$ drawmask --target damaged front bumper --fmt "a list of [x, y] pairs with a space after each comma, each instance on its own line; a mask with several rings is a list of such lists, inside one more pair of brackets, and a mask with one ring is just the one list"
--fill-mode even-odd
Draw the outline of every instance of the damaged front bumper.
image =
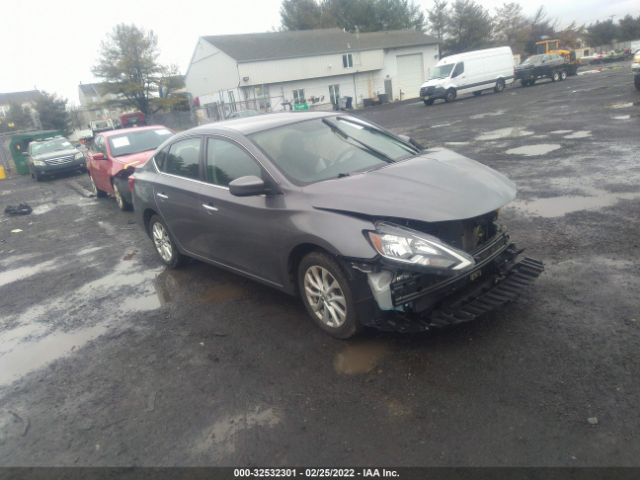
[[381, 263], [377, 269], [366, 271], [361, 264], [353, 263], [352, 267], [364, 273], [370, 297], [359, 302], [359, 317], [364, 324], [383, 330], [404, 331], [422, 331], [470, 321], [514, 299], [545, 270], [542, 262], [528, 258], [519, 258], [521, 251], [509, 239], [507, 233], [500, 233], [472, 253], [476, 262], [475, 266], [462, 274], [445, 277], [419, 271], [403, 271], [387, 262]]

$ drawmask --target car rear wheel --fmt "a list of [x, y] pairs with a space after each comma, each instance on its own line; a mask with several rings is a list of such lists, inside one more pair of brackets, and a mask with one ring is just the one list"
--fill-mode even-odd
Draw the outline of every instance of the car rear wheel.
[[107, 193], [99, 189], [96, 185], [91, 175], [89, 175], [90, 182], [92, 191], [94, 195], [98, 198], [103, 198], [107, 197]]
[[164, 264], [171, 268], [178, 268], [184, 261], [184, 257], [178, 250], [163, 220], [157, 215], [153, 215], [149, 222], [149, 232], [157, 252]]
[[350, 285], [342, 269], [332, 257], [322, 252], [312, 252], [303, 258], [298, 267], [298, 289], [308, 313], [319, 327], [336, 338], [345, 339], [354, 336], [361, 328], [357, 315]]
[[566, 71], [564, 70], [563, 69], [560, 73], [560, 80], [562, 81], [566, 79], [567, 77], [568, 76]]
[[551, 78], [553, 82], [555, 82], [559, 81], [560, 77], [560, 75], [558, 71], [554, 71]]
[[132, 210], [132, 206], [122, 195], [118, 181], [114, 178], [113, 183], [114, 197], [119, 208], [123, 211], [127, 211]]
[[496, 93], [501, 93], [504, 89], [505, 88], [505, 84], [504, 80], [500, 79], [496, 82], [494, 89], [495, 94]]
[[457, 95], [456, 90], [452, 88], [446, 91], [445, 100], [447, 103], [452, 102], [454, 101]]

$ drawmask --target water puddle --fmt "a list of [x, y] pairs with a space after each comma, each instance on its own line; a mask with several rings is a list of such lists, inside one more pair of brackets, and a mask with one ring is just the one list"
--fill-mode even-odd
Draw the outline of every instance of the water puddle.
[[21, 280], [25, 279], [38, 273], [41, 273], [55, 269], [57, 262], [54, 260], [50, 260], [42, 263], [30, 266], [21, 267], [14, 269], [0, 272], [0, 287]]
[[625, 102], [627, 103], [623, 103], [613, 104], [609, 105], [609, 108], [614, 109], [622, 109], [629, 108], [633, 106], [633, 102]]
[[476, 137], [475, 141], [483, 141], [496, 140], [510, 138], [517, 138], [531, 135], [535, 132], [526, 130], [522, 127], [509, 127], [486, 132], [481, 134]]
[[104, 247], [99, 246], [101, 247], [89, 247], [79, 250], [76, 254], [76, 255], [81, 256], [89, 255], [98, 251], [102, 250]]
[[221, 285], [216, 285], [210, 288], [199, 298], [201, 302], [214, 304], [223, 303], [248, 297], [248, 292], [243, 288], [237, 285], [231, 284], [219, 284]]
[[555, 130], [548, 133], [555, 135], [564, 135], [569, 134], [573, 132], [573, 130]]
[[[0, 331], [0, 384], [5, 384], [33, 370], [40, 368], [80, 347], [104, 333], [111, 327], [117, 328], [126, 323], [133, 313], [157, 309], [162, 304], [154, 288], [154, 279], [163, 268], [150, 269], [130, 261], [121, 261], [109, 273], [80, 287], [36, 304], [17, 314], [7, 318]], [[18, 273], [24, 279], [44, 269], [56, 268], [51, 260], [32, 267], [24, 267], [3, 273], [2, 280], [14, 281]], [[91, 313], [90, 319], [98, 319], [95, 325], [87, 326], [87, 308]], [[79, 328], [69, 329], [69, 325], [80, 325]]]
[[388, 345], [382, 342], [377, 341], [373, 342], [369, 342], [353, 343], [349, 345], [335, 356], [334, 361], [334, 368], [337, 373], [348, 375], [364, 374], [372, 371], [379, 363], [389, 351]]
[[271, 408], [263, 408], [257, 407], [252, 410], [241, 414], [225, 416], [206, 429], [203, 438], [199, 439], [193, 446], [193, 451], [198, 454], [208, 454], [215, 453], [219, 455], [228, 455], [234, 453], [236, 450], [237, 437], [239, 433], [258, 427], [265, 428], [272, 428], [281, 423], [281, 417], [275, 409]]
[[488, 112], [472, 115], [468, 118], [475, 120], [476, 119], [482, 119], [486, 117], [493, 116], [499, 116], [504, 114], [506, 110], [496, 110], [498, 111]]
[[631, 200], [640, 199], [640, 193], [606, 193], [596, 196], [566, 196], [542, 198], [527, 202], [517, 201], [512, 204], [513, 207], [522, 210], [531, 215], [551, 218], [563, 216], [569, 213], [585, 210], [598, 210], [615, 205], [621, 200], [627, 199]]
[[632, 117], [629, 115], [619, 115], [617, 116], [616, 116], [611, 117], [615, 120], [628, 120]]
[[22, 343], [20, 347], [0, 356], [0, 385], [6, 385], [29, 372], [42, 367], [54, 360], [66, 355], [76, 348], [85, 344], [106, 332], [107, 328], [101, 324], [97, 326], [81, 329], [70, 332], [59, 332], [48, 335], [35, 342]]
[[568, 135], [566, 135], [562, 138], [569, 139], [578, 139], [590, 137], [592, 136], [591, 131], [576, 131]]
[[410, 415], [412, 412], [411, 408], [410, 408], [399, 401], [395, 399], [392, 399], [386, 402], [389, 416], [396, 417], [401, 417]]
[[43, 204], [36, 207], [32, 209], [32, 214], [36, 215], [40, 215], [41, 214], [46, 213], [52, 210], [51, 206], [47, 204]]
[[446, 145], [451, 146], [459, 146], [468, 145], [470, 142], [461, 141], [457, 142], [453, 141], [455, 142], [445, 142]]
[[505, 153], [511, 155], [538, 156], [545, 155], [553, 151], [561, 148], [561, 145], [557, 144], [539, 144], [535, 145], [528, 145], [515, 148], [507, 150]]

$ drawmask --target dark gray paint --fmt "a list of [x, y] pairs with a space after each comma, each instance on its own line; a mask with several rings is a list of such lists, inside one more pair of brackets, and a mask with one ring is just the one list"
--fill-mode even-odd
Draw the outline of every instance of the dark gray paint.
[[299, 187], [289, 182], [244, 134], [305, 120], [336, 115], [323, 113], [289, 113], [247, 118], [198, 127], [170, 139], [162, 147], [192, 135], [223, 137], [241, 144], [265, 169], [264, 177], [275, 194], [244, 197], [234, 196], [225, 188], [160, 173], [152, 160], [137, 172], [134, 202], [139, 222], [144, 223], [150, 212], [160, 212], [182, 252], [217, 265], [221, 265], [292, 293], [295, 289], [289, 270], [290, 255], [295, 248], [304, 244], [316, 245], [340, 257], [372, 259], [377, 255], [362, 232], [374, 229], [375, 217], [396, 217], [431, 222], [469, 218], [492, 211], [506, 204], [515, 197], [515, 186], [505, 177], [492, 169], [445, 149], [427, 149], [423, 155], [393, 164], [376, 171]]

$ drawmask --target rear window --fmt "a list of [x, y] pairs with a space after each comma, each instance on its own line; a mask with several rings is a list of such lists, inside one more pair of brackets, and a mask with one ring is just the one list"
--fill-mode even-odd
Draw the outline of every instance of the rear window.
[[129, 132], [125, 134], [110, 136], [108, 139], [111, 155], [115, 157], [133, 154], [145, 151], [154, 150], [162, 143], [173, 135], [171, 131], [165, 128], [157, 128], [159, 129], [143, 130]]

